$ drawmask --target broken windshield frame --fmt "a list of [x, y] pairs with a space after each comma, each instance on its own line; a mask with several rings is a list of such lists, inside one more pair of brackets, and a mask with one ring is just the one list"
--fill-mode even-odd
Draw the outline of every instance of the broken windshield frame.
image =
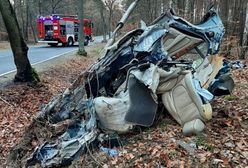
[[191, 61], [193, 62], [192, 67], [192, 68], [196, 69], [203, 63], [205, 58], [206, 58], [207, 54], [208, 47], [206, 42], [205, 44], [204, 42], [200, 44], [185, 54], [180, 57], [179, 60], [184, 60]]
[[208, 53], [208, 44], [204, 41], [202, 39], [191, 36], [183, 33], [173, 28], [168, 28], [168, 33], [164, 35], [162, 42], [163, 44], [162, 46], [164, 50], [170, 58], [179, 60], [183, 60], [192, 61], [193, 63], [193, 68], [197, 68], [198, 67], [202, 64], [204, 59], [207, 57]]

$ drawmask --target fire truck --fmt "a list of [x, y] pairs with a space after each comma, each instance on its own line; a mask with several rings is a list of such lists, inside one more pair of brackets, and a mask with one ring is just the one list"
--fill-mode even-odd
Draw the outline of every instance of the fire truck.
[[[63, 15], [53, 14], [55, 15], [45, 16], [40, 16], [37, 18], [38, 34], [39, 41], [37, 42], [46, 43], [51, 46], [57, 46], [60, 42], [64, 46], [72, 46], [76, 43], [78, 42], [79, 34], [79, 19], [74, 15]], [[85, 40], [84, 45], [88, 45], [89, 42], [92, 41], [92, 32], [93, 24], [91, 20], [92, 19], [84, 19], [84, 28]]]

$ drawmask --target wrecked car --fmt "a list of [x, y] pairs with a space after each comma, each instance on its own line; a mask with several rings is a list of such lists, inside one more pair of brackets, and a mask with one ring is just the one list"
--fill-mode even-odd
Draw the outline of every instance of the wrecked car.
[[32, 165], [38, 162], [44, 167], [49, 167], [61, 165], [67, 165], [80, 156], [80, 154], [86, 150], [89, 144], [99, 140], [99, 134], [103, 131], [112, 131], [120, 133], [128, 132], [136, 126], [140, 126], [149, 127], [153, 125], [157, 113], [160, 109], [158, 103], [162, 104], [168, 112], [183, 128], [183, 134], [188, 135], [196, 134], [204, 130], [206, 122], [212, 118], [212, 109], [210, 103], [215, 96], [230, 94], [234, 86], [234, 83], [229, 73], [230, 65], [223, 58], [217, 55], [225, 30], [220, 18], [213, 7], [211, 7], [200, 23], [196, 25], [192, 24], [180, 17], [176, 16], [172, 10], [165, 13], [158, 18], [149, 26], [142, 22], [141, 27], [128, 33], [119, 40], [115, 42], [116, 33], [122, 28], [129, 15], [139, 0], [135, 0], [131, 5], [119, 23], [110, 40], [101, 55], [99, 60], [94, 64], [85, 72], [81, 74], [71, 87], [66, 90], [63, 94], [55, 98], [41, 110], [36, 120], [55, 125], [61, 124], [68, 120], [73, 121], [60, 137], [53, 143], [45, 143], [36, 148], [34, 152], [27, 162], [27, 166]]

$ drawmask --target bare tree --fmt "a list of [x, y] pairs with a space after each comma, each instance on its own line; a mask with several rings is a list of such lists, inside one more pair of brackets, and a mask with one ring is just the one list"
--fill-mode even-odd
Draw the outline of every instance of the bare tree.
[[62, 1], [63, 3], [63, 0], [52, 0], [51, 3], [52, 7], [51, 5], [52, 9], [52, 14], [54, 14], [55, 13], [57, 8]]
[[36, 21], [35, 23], [37, 14], [35, 11], [35, 0], [27, 0], [27, 4], [29, 7], [27, 13], [28, 11], [29, 16], [28, 21], [29, 25], [31, 28], [33, 34], [34, 42], [38, 43], [36, 42], [38, 42], [38, 38], [37, 36], [38, 32], [36, 26]]
[[87, 52], [85, 50], [84, 45], [85, 37], [83, 28], [84, 26], [84, 0], [78, 0], [78, 13], [80, 22], [79, 27], [79, 47], [78, 54], [80, 55], [87, 56]]
[[228, 28], [229, 16], [228, 18], [229, 14], [228, 16], [229, 10], [229, 0], [220, 0], [219, 7], [220, 5], [220, 12], [221, 10], [220, 15], [221, 17], [224, 25], [226, 29], [227, 34], [229, 30]]
[[244, 15], [245, 15], [244, 20], [244, 24], [243, 28], [244, 26], [243, 35], [241, 37], [241, 47], [242, 45], [241, 50], [240, 59], [244, 59], [247, 51], [248, 49], [248, 2], [246, 2], [245, 7], [246, 5], [246, 9]]
[[184, 17], [186, 4], [185, 5], [185, 0], [177, 0], [177, 4], [178, 14], [182, 17]]
[[195, 4], [196, 3], [195, 15], [194, 18], [194, 22], [200, 22], [201, 19], [203, 14], [203, 10], [202, 10], [204, 5], [203, 2], [204, 1], [199, 0], [201, 1], [197, 0], [196, 0]]
[[112, 27], [113, 12], [116, 5], [117, 0], [106, 0], [105, 3], [106, 6], [109, 12], [109, 29], [108, 27], [109, 33], [109, 39], [111, 37]]
[[187, 6], [186, 14], [187, 12], [187, 17], [188, 21], [193, 22], [195, 21], [194, 15], [195, 16], [194, 12], [195, 6], [195, 0], [187, 0], [186, 3], [187, 3], [186, 8]]
[[27, 55], [28, 53], [28, 48], [26, 44], [20, 31], [20, 29], [17, 21], [15, 12], [13, 9], [9, 0], [1, 0], [0, 3], [0, 11], [2, 15], [8, 34], [12, 51], [14, 56], [14, 60], [17, 70], [17, 72], [15, 76], [15, 81], [26, 82], [39, 82], [39, 78], [38, 76], [31, 66]]
[[101, 19], [101, 23], [103, 24], [101, 24], [103, 35], [103, 42], [107, 42], [106, 35], [107, 33], [106, 28], [106, 26], [107, 28], [105, 19], [104, 14], [104, 8], [105, 8], [104, 4], [102, 0], [94, 0], [97, 5], [97, 7], [98, 7]]
[[162, 7], [161, 12], [165, 12], [171, 8], [172, 1], [170, 0], [161, 0], [161, 9]]

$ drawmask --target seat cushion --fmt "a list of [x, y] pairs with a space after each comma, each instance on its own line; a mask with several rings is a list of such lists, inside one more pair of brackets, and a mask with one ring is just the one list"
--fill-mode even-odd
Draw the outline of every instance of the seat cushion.
[[203, 103], [202, 102], [193, 85], [192, 81], [192, 77], [191, 73], [187, 73], [183, 78], [174, 88], [169, 91], [162, 94], [162, 101], [166, 108], [173, 117], [179, 124], [184, 125], [184, 123], [191, 121], [194, 119], [200, 119], [204, 121]]

